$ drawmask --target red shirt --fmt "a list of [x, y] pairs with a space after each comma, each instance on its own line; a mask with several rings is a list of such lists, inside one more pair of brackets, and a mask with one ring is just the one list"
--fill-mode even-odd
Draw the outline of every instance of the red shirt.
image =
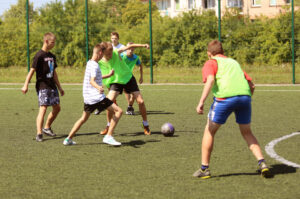
[[[211, 75], [216, 76], [217, 70], [218, 72], [218, 68], [217, 61], [215, 59], [211, 59], [207, 61], [206, 61], [203, 68], [202, 67], [202, 72], [203, 82], [206, 83], [207, 79], [208, 76]], [[247, 81], [252, 81], [252, 79], [244, 70], [244, 74]], [[216, 56], [226, 58], [226, 56], [219, 54], [220, 55], [216, 55]]]

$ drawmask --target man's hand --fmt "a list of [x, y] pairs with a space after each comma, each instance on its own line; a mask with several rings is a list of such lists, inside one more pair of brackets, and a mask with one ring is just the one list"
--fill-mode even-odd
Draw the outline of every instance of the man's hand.
[[65, 94], [63, 89], [61, 88], [60, 87], [59, 91], [62, 97], [63, 95], [64, 97], [64, 93]]
[[104, 92], [104, 90], [102, 86], [99, 86], [99, 89], [98, 89], [101, 94], [105, 93]]
[[24, 85], [21, 90], [23, 94], [26, 94], [28, 90], [28, 86]]
[[196, 108], [197, 113], [199, 114], [203, 114], [204, 112], [204, 103], [199, 102], [198, 106]]
[[149, 49], [150, 48], [149, 44], [145, 44], [145, 48]]

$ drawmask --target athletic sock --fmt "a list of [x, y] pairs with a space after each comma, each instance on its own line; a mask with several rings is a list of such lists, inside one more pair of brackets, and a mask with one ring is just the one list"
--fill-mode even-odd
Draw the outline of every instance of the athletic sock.
[[204, 170], [209, 168], [209, 165], [201, 165], [201, 170], [203, 170], [204, 172]]
[[148, 121], [143, 121], [143, 125], [145, 126], [149, 126]]
[[258, 165], [259, 165], [263, 162], [266, 162], [264, 161], [266, 160], [262, 159], [258, 161]]
[[107, 126], [110, 126], [110, 122], [109, 123], [108, 121]]

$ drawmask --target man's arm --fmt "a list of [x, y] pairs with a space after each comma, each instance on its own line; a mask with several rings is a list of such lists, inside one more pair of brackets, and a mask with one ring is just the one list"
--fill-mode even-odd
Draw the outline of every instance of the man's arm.
[[55, 83], [57, 86], [60, 92], [61, 96], [64, 96], [64, 90], [62, 88], [58, 79], [58, 76], [55, 69], [54, 71], [54, 76], [53, 76]]
[[26, 94], [28, 90], [28, 85], [35, 71], [35, 69], [33, 68], [31, 68], [26, 78], [24, 85], [21, 90], [24, 94]]
[[143, 82], [143, 66], [141, 63], [139, 66], [140, 76], [139, 83], [142, 84]]
[[105, 79], [111, 77], [113, 74], [114, 76], [114, 70], [112, 69], [109, 74], [105, 75], [102, 75], [102, 79]]
[[103, 87], [97, 84], [95, 80], [96, 77], [91, 77], [90, 84], [98, 90], [99, 90], [99, 91], [101, 94], [105, 92], [104, 91]]
[[250, 86], [251, 95], [255, 94], [254, 93], [255, 88], [255, 84], [251, 81], [248, 80], [249, 88]]
[[201, 98], [200, 99], [199, 103], [196, 109], [197, 113], [199, 114], [203, 114], [204, 112], [204, 105], [205, 101], [209, 94], [214, 84], [215, 80], [215, 79], [214, 75], [209, 75], [207, 78], [202, 94]]
[[122, 47], [123, 48], [118, 49], [118, 53], [120, 54], [128, 49], [133, 48], [145, 48], [149, 49], [149, 44], [130, 44], [130, 45]]

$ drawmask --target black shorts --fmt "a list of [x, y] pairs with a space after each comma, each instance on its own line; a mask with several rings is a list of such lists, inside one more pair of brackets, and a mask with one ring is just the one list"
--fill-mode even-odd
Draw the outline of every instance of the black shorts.
[[113, 104], [113, 102], [107, 98], [104, 98], [103, 100], [95, 104], [89, 105], [91, 104], [84, 104], [84, 111], [87, 112], [91, 113], [96, 109], [100, 110], [98, 111], [101, 112], [106, 109]]
[[139, 91], [139, 89], [138, 85], [134, 76], [132, 76], [132, 77], [127, 84], [122, 84], [114, 83], [110, 85], [110, 90], [116, 91], [120, 93], [121, 95], [123, 91], [123, 90], [127, 93], [132, 93], [138, 91]]

